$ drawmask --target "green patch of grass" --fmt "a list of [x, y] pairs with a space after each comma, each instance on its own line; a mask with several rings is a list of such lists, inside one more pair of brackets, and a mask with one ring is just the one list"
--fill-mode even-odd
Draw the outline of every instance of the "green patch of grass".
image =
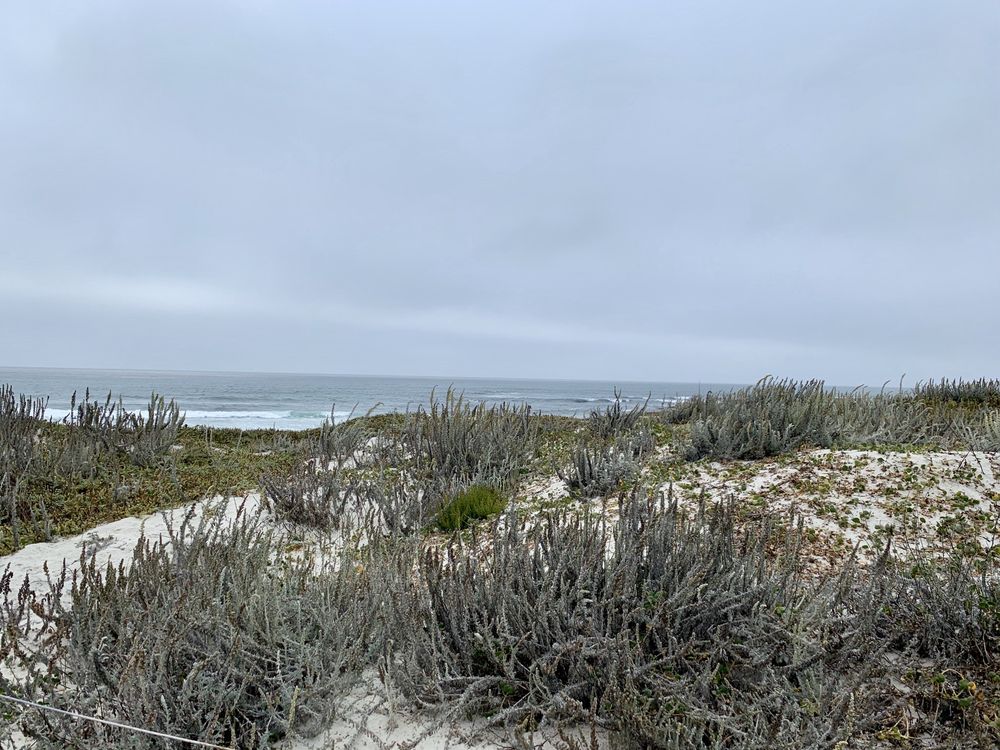
[[581, 418], [550, 415], [538, 415], [534, 417], [538, 422], [539, 432], [534, 459], [534, 469], [549, 472], [552, 466], [561, 465], [570, 459], [573, 447], [578, 440], [580, 434], [586, 427], [586, 422]]
[[657, 446], [670, 445], [679, 445], [680, 441], [677, 436], [682, 432], [686, 434], [687, 430], [683, 426], [668, 424], [658, 416], [648, 415], [641, 422], [648, 427], [654, 438]]
[[451, 500], [439, 511], [436, 523], [438, 528], [445, 531], [453, 531], [465, 528], [473, 521], [489, 518], [503, 511], [506, 506], [506, 502], [495, 489], [484, 485], [476, 485], [457, 495]]
[[[296, 447], [261, 453], [260, 440], [271, 437], [268, 430], [240, 434], [238, 430], [213, 430], [208, 441], [203, 430], [184, 428], [178, 439], [177, 448], [155, 466], [140, 467], [123, 460], [106, 459], [99, 464], [93, 476], [79, 477], [54, 474], [26, 476], [18, 494], [24, 507], [45, 509], [52, 536], [67, 536], [81, 533], [98, 525], [131, 516], [140, 516], [183, 505], [216, 495], [238, 495], [257, 489], [260, 476], [265, 473], [286, 475], [303, 457]], [[18, 543], [14, 544], [14, 535], [9, 523], [0, 523], [0, 555], [6, 555], [25, 545], [49, 539], [45, 529], [22, 518]], [[46, 428], [58, 432], [60, 425]]]

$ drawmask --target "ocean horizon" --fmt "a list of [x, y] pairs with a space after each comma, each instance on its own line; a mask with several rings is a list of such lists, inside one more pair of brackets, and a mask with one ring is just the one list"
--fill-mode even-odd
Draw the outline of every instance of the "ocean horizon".
[[707, 391], [731, 390], [745, 384], [636, 381], [622, 381], [423, 376], [336, 375], [314, 374], [49, 368], [1, 367], [0, 384], [9, 384], [18, 393], [48, 398], [47, 417], [57, 421], [68, 415], [71, 395], [76, 392], [79, 400], [89, 388], [91, 398], [120, 397], [128, 410], [144, 409], [152, 392], [174, 399], [186, 414], [187, 424], [222, 428], [299, 430], [316, 427], [332, 415], [339, 420], [367, 413], [404, 412], [428, 404], [432, 392], [442, 395], [450, 387], [472, 402], [529, 404], [535, 412], [568, 416], [583, 416], [614, 400], [616, 389], [625, 403], [632, 404], [648, 399], [652, 409]]

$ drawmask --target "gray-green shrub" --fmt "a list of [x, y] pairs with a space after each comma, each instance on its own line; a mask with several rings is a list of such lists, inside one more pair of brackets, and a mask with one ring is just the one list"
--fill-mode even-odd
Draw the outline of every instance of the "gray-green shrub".
[[[919, 685], [911, 675], [928, 668], [985, 679], [996, 660], [999, 635], [996, 558], [979, 571], [926, 561], [916, 572], [894, 563], [887, 552], [868, 570], [847, 562], [837, 576], [816, 577], [800, 555], [803, 528], [766, 519], [738, 529], [734, 509], [725, 506], [682, 511], [668, 499], [632, 495], [609, 513], [557, 513], [522, 525], [513, 509], [485, 546], [454, 537], [448, 546], [423, 545], [417, 536], [388, 535], [368, 518], [364, 546], [350, 539], [335, 559], [322, 560], [308, 549], [288, 552], [287, 538], [253, 518], [188, 520], [161, 541], [142, 540], [128, 565], [103, 570], [88, 560], [73, 582], [58, 577], [39, 593], [16, 585], [8, 571], [0, 581], [0, 689], [52, 705], [218, 744], [266, 748], [294, 733], [312, 735], [326, 723], [366, 669], [377, 669], [395, 704], [442, 710], [438, 718], [469, 717], [519, 733], [528, 728], [591, 725], [608, 730], [621, 747], [716, 748], [832, 748], [846, 739], [869, 745], [901, 708], [889, 684]], [[151, 743], [121, 730], [24, 711], [14, 720], [40, 747], [149, 747]], [[916, 717], [910, 727], [939, 744], [992, 746], [1000, 737], [984, 703]]]
[[456, 714], [485, 716], [489, 724], [514, 727], [594, 722], [618, 734], [626, 747], [816, 747], [832, 745], [849, 731], [846, 721], [854, 689], [868, 679], [869, 660], [880, 648], [870, 621], [879, 595], [858, 582], [851, 570], [826, 585], [807, 586], [795, 574], [797, 561], [793, 535], [783, 557], [775, 562], [765, 551], [773, 541], [765, 527], [746, 537], [735, 531], [729, 511], [689, 517], [641, 497], [623, 503], [617, 526], [596, 515], [554, 515], [528, 536], [511, 522], [483, 560], [461, 547], [424, 554], [415, 586], [387, 598], [435, 626], [410, 629], [394, 641], [396, 685], [414, 701], [446, 707]]
[[826, 390], [822, 381], [795, 382], [764, 379], [755, 386], [728, 394], [707, 396], [698, 406], [697, 417], [691, 425], [690, 458], [709, 456], [721, 458], [752, 459], [775, 455], [806, 445], [826, 447], [832, 445], [837, 436], [832, 431], [834, 424], [829, 418], [835, 396]]
[[262, 501], [264, 506], [279, 521], [296, 526], [309, 527], [325, 531], [338, 528], [352, 495], [352, 488], [344, 483], [336, 473], [317, 467], [314, 460], [298, 467], [287, 477], [268, 475], [261, 478]]
[[444, 486], [487, 484], [503, 489], [514, 487], [534, 454], [538, 431], [529, 406], [504, 404], [489, 406], [485, 403], [471, 404], [449, 388], [443, 401], [436, 398], [432, 392], [429, 408], [421, 407], [406, 420], [402, 437], [404, 447], [410, 454], [414, 471]]
[[1000, 407], [1000, 379], [992, 379], [982, 378], [974, 380], [952, 379], [943, 378], [939, 381], [932, 380], [917, 384], [913, 390], [913, 396], [925, 402], [967, 406], [985, 406], [995, 408]]
[[[54, 580], [52, 592], [20, 610], [8, 600], [4, 615], [34, 619], [26, 626], [41, 650], [21, 660], [27, 676], [14, 687], [16, 693], [59, 707], [201, 741], [242, 748], [264, 748], [293, 732], [310, 736], [323, 728], [366, 664], [374, 663], [380, 640], [374, 637], [377, 607], [363, 571], [356, 564], [358, 549], [347, 549], [340, 559], [321, 560], [308, 553], [275, 557], [285, 545], [281, 536], [261, 525], [257, 517], [241, 516], [231, 523], [220, 517], [185, 522], [160, 541], [141, 539], [128, 566], [102, 568], [87, 560], [71, 582]], [[23, 727], [39, 748], [86, 747], [147, 748], [165, 745], [127, 731], [55, 715], [30, 714], [24, 716]]]
[[861, 388], [847, 393], [826, 387], [822, 381], [799, 382], [766, 378], [754, 386], [732, 392], [695, 397], [676, 405], [665, 413], [664, 419], [672, 423], [688, 421], [690, 425], [689, 458], [754, 459], [777, 455], [803, 447], [838, 447], [862, 445], [930, 444], [945, 448], [987, 447], [995, 444], [995, 426], [984, 409], [962, 410], [950, 409], [935, 401], [905, 393], [870, 392]]
[[3, 384], [0, 388], [0, 524], [10, 526], [14, 547], [19, 546], [22, 523], [41, 529], [43, 539], [51, 535], [50, 523], [43, 499], [38, 505], [23, 503], [19, 492], [22, 480], [29, 470], [41, 460], [39, 437], [45, 414], [46, 400], [15, 394], [12, 387]]
[[586, 441], [582, 441], [574, 448], [570, 463], [567, 467], [557, 467], [557, 474], [570, 489], [578, 492], [586, 497], [605, 495], [638, 478], [641, 466], [628, 441], [623, 441], [624, 445], [618, 443], [604, 444], [592, 444]]
[[71, 398], [69, 412], [62, 422], [67, 427], [55, 469], [68, 475], [93, 476], [97, 471], [98, 464], [110, 457], [121, 457], [138, 466], [151, 466], [160, 461], [176, 441], [185, 419], [174, 399], [168, 402], [161, 396], [152, 393], [145, 413], [133, 413], [126, 409], [121, 398], [113, 400], [110, 392], [102, 403], [98, 398], [92, 401], [88, 390], [79, 402], [75, 391]]
[[620, 391], [615, 390], [613, 402], [604, 409], [596, 409], [591, 412], [589, 419], [590, 432], [599, 440], [611, 441], [636, 429], [646, 412], [649, 400], [648, 396], [644, 401], [629, 408], [625, 407]]
[[[331, 410], [330, 416], [321, 426], [312, 451], [327, 464], [334, 464], [339, 469], [355, 458], [359, 452], [365, 445], [368, 435], [365, 419], [354, 419], [354, 409], [346, 419], [338, 422], [335, 416], [335, 405]], [[369, 418], [375, 407], [374, 407], [364, 416]]]

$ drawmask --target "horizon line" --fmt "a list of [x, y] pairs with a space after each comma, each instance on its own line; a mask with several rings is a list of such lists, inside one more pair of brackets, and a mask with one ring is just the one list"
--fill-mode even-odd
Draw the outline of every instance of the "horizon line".
[[0, 365], [0, 370], [17, 370], [30, 371], [35, 370], [71, 372], [75, 371], [121, 373], [228, 375], [274, 375], [300, 377], [379, 378], [383, 379], [460, 380], [494, 380], [597, 383], [644, 384], [685, 384], [737, 386], [754, 385], [749, 382], [732, 382], [709, 380], [647, 380], [623, 379], [508, 376], [438, 375], [417, 375], [365, 373], [297, 372], [287, 371], [251, 370], [231, 370], [148, 368], [37, 366]]

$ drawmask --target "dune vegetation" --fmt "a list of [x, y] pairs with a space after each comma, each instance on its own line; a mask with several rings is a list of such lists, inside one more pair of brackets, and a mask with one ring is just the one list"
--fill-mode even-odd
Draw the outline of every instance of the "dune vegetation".
[[[904, 392], [838, 391], [821, 383], [766, 380], [744, 390], [700, 396], [658, 409], [619, 400], [583, 419], [535, 414], [528, 406], [472, 404], [450, 391], [411, 413], [362, 416], [304, 432], [231, 431], [187, 426], [180, 406], [154, 394], [143, 414], [131, 414], [112, 398], [74, 400], [69, 418], [47, 422], [44, 402], [0, 388], [0, 555], [0, 694], [228, 748], [298, 747], [336, 722], [348, 722], [359, 745], [386, 745], [355, 708], [359, 695], [379, 695], [381, 707], [416, 725], [450, 729], [519, 747], [542, 738], [560, 747], [769, 748], [996, 747], [1000, 732], [1000, 381], [939, 381]], [[18, 705], [0, 703], [0, 747], [176, 747], [170, 741]], [[99, 534], [79, 548], [77, 558], [21, 581], [9, 565], [33, 545], [87, 532], [107, 522], [177, 508], [163, 535], [137, 538], [127, 558], [104, 565]], [[225, 513], [211, 498], [245, 498]]]

